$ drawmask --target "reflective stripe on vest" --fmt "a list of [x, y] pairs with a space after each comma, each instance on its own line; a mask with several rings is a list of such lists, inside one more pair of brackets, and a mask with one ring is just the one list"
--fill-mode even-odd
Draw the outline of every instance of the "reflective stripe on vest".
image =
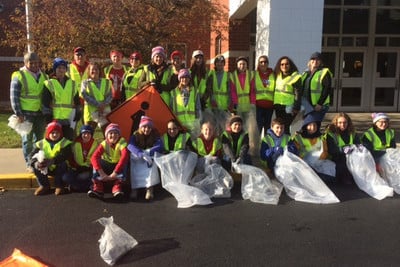
[[[332, 73], [330, 72], [328, 68], [324, 68], [320, 70], [319, 70], [314, 74], [312, 79], [310, 83], [310, 89], [312, 105], [316, 105], [321, 95], [322, 89], [322, 84], [321, 82], [325, 75], [330, 75], [332, 78]], [[328, 96], [324, 103], [324, 105], [329, 104], [330, 100], [330, 97]]]
[[[235, 156], [238, 157], [240, 153], [241, 148], [243, 143], [243, 140], [247, 133], [245, 132], [244, 132], [240, 134], [236, 148], [236, 151], [234, 151]], [[230, 134], [226, 131], [224, 131], [223, 134], [229, 141], [230, 143], [230, 148], [233, 149], [233, 140], [231, 134]]]
[[45, 80], [45, 84], [49, 90], [52, 95], [53, 99], [53, 105], [52, 103], [53, 111], [53, 119], [69, 119], [70, 115], [74, 108], [74, 103], [73, 103], [76, 92], [75, 82], [70, 79], [66, 80], [64, 89], [57, 79], [51, 79], [46, 81]]
[[[133, 72], [132, 68], [128, 73], [127, 71], [126, 75], [123, 81], [123, 85], [125, 89], [125, 94], [127, 100], [129, 98], [138, 92], [140, 88], [138, 88], [139, 80], [142, 75], [144, 71], [143, 66], [141, 66]], [[133, 77], [132, 78], [128, 84], [128, 79], [129, 77]]]
[[[175, 151], [184, 150], [186, 146], [186, 142], [187, 142], [189, 138], [189, 134], [187, 133], [179, 133], [175, 141], [173, 151]], [[168, 134], [164, 134], [162, 138], [163, 143], [165, 151], [170, 151], [169, 148], [169, 143]]]
[[246, 70], [246, 75], [244, 87], [243, 89], [240, 82], [237, 71], [233, 71], [235, 72], [231, 75], [231, 81], [235, 84], [238, 100], [238, 106], [237, 108], [239, 112], [246, 112], [250, 111], [250, 81], [252, 77], [252, 72]]
[[122, 136], [116, 144], [114, 149], [104, 139], [101, 144], [104, 149], [104, 153], [102, 155], [102, 159], [110, 163], [112, 163], [117, 164], [121, 157], [121, 151], [125, 148], [127, 147], [127, 143], [123, 137]]
[[322, 143], [321, 137], [320, 139], [319, 137], [318, 140], [314, 145], [312, 144], [311, 143], [309, 138], [303, 138], [300, 134], [296, 134], [294, 139], [298, 144], [301, 147], [298, 149], [300, 153], [299, 156], [302, 158], [308, 154], [310, 152], [314, 150], [321, 149]]
[[78, 69], [74, 64], [70, 64], [69, 67], [69, 76], [71, 79], [71, 80], [75, 81], [75, 84], [76, 88], [80, 95], [81, 95], [81, 85], [82, 81], [88, 79], [88, 68], [86, 68], [82, 75], [79, 73]]
[[84, 156], [82, 148], [82, 144], [78, 142], [74, 143], [72, 149], [73, 147], [73, 154], [75, 162], [80, 166], [92, 167], [91, 166], [91, 164], [90, 159], [97, 147], [97, 144], [99, 144], [95, 141], [93, 141], [92, 145], [86, 157]]
[[[62, 138], [61, 140], [56, 143], [55, 143], [53, 147], [51, 146], [50, 142], [45, 139], [39, 140], [41, 141], [36, 142], [36, 147], [42, 150], [44, 150], [43, 151], [45, 155], [45, 159], [53, 159], [61, 150], [73, 142], [65, 138]], [[47, 168], [49, 168], [49, 170], [54, 170], [56, 166], [57, 165], [53, 164]]]
[[267, 81], [267, 85], [265, 86], [260, 76], [258, 70], [255, 74], [255, 78], [256, 96], [256, 100], [266, 100], [273, 101], [274, 99], [275, 82], [275, 78], [273, 73], [270, 74]]
[[184, 105], [183, 99], [181, 96], [179, 88], [174, 89], [172, 92], [172, 109], [174, 113], [180, 122], [186, 126], [191, 124], [195, 121], [196, 117], [196, 90], [192, 87], [191, 86], [190, 91], [188, 103], [186, 107]]
[[[273, 138], [268, 134], [263, 138], [262, 142], [265, 142], [270, 148], [275, 147], [275, 142]], [[286, 147], [290, 138], [290, 136], [286, 134], [283, 134], [281, 138], [280, 148], [281, 147], [283, 148]]]
[[213, 77], [213, 91], [212, 96], [218, 106], [219, 109], [223, 110], [227, 110], [229, 106], [229, 94], [228, 77], [228, 73], [224, 71], [220, 86], [218, 83], [217, 75], [215, 70], [211, 70], [209, 74]]
[[276, 80], [274, 98], [274, 104], [287, 105], [291, 105], [293, 104], [295, 99], [294, 92], [293, 84], [297, 82], [301, 77], [301, 75], [297, 72], [293, 72], [291, 75], [286, 77], [282, 79], [282, 74], [279, 74]]
[[342, 138], [341, 135], [338, 135], [331, 132], [328, 132], [328, 135], [331, 136], [335, 143], [339, 148], [343, 148], [344, 146], [351, 145], [354, 143], [354, 139], [355, 135], [353, 134], [350, 135], [350, 138], [349, 143], [346, 144]]
[[367, 139], [372, 142], [372, 143], [374, 150], [381, 151], [385, 150], [388, 148], [390, 148], [390, 144], [392, 140], [394, 137], [394, 130], [392, 129], [385, 129], [385, 135], [386, 143], [383, 143], [382, 141], [372, 128], [369, 128], [365, 134], [364, 134]]
[[47, 79], [46, 75], [43, 73], [40, 74], [39, 81], [36, 80], [34, 76], [27, 71], [21, 70], [22, 71], [17, 71], [12, 74], [12, 77], [16, 76], [21, 84], [21, 88], [20, 103], [22, 110], [31, 111], [37, 111], [41, 110], [41, 97], [45, 80]]
[[207, 156], [207, 155], [215, 156], [217, 152], [221, 147], [221, 144], [218, 138], [216, 138], [213, 140], [213, 144], [212, 149], [209, 154], [207, 154], [204, 144], [201, 138], [197, 138], [195, 142], [193, 144], [194, 148], [196, 149], [198, 154], [201, 156]]
[[[91, 96], [97, 100], [95, 101], [101, 102], [105, 100], [105, 96], [110, 94], [111, 92], [111, 84], [110, 80], [103, 78], [101, 78], [100, 90], [97, 86], [94, 81], [88, 80], [87, 85], [86, 92]], [[85, 102], [84, 109], [84, 117], [85, 121], [87, 121], [91, 119], [91, 114], [96, 111], [97, 111], [97, 107], [90, 105]]]

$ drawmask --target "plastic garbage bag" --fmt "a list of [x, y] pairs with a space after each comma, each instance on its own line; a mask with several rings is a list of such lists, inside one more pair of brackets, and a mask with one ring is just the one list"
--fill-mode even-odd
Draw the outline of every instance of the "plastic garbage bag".
[[162, 155], [157, 152], [154, 157], [154, 161], [159, 168], [161, 173], [161, 179], [162, 187], [172, 194], [178, 202], [178, 208], [188, 208], [197, 205], [208, 205], [212, 203], [208, 195], [201, 190], [195, 187], [189, 185], [189, 181], [192, 176], [197, 163], [197, 154], [189, 151], [181, 150], [183, 151], [178, 151], [172, 152], [166, 155]]
[[267, 204], [272, 204], [277, 205], [283, 188], [282, 184], [276, 181], [271, 181], [267, 174], [261, 169], [254, 166], [243, 164], [233, 164], [233, 169], [238, 173], [242, 173], [241, 191], [243, 199], [248, 199], [253, 202]]
[[304, 161], [318, 173], [324, 174], [333, 177], [337, 176], [336, 175], [336, 164], [332, 161], [328, 159], [323, 160], [319, 159], [320, 156], [322, 152], [322, 145], [320, 151], [314, 151], [307, 154], [303, 159]]
[[386, 148], [386, 153], [382, 156], [379, 162], [379, 164], [381, 167], [382, 173], [381, 173], [383, 177], [394, 190], [397, 194], [400, 194], [400, 165], [399, 167], [400, 159], [400, 149], [389, 148], [387, 150]]
[[48, 267], [48, 265], [42, 263], [31, 257], [30, 257], [22, 252], [18, 249], [15, 248], [12, 254], [12, 255], [0, 262], [0, 267]]
[[32, 122], [30, 122], [26, 120], [23, 123], [19, 122], [19, 117], [14, 114], [8, 118], [8, 126], [13, 129], [20, 135], [25, 135], [31, 132], [32, 128]]
[[138, 244], [138, 242], [130, 235], [116, 224], [113, 221], [113, 216], [108, 218], [102, 217], [96, 221], [105, 227], [105, 229], [99, 241], [100, 254], [102, 258], [106, 263], [110, 265], [114, 265], [121, 256], [122, 256]]
[[109, 107], [107, 107], [103, 112], [102, 114], [98, 114], [100, 113], [97, 111], [91, 113], [94, 122], [95, 121], [97, 123], [99, 128], [101, 128], [107, 124], [108, 124], [107, 116], [111, 111]]
[[190, 180], [189, 184], [194, 186], [194, 187], [198, 188], [207, 194], [211, 198], [228, 198], [232, 196], [230, 191], [233, 186], [233, 180], [231, 175], [219, 164], [215, 163], [205, 160], [204, 167], [204, 173], [200, 173], [196, 175]]
[[380, 177], [376, 170], [375, 162], [370, 152], [364, 146], [360, 145], [352, 145], [345, 149], [349, 152], [346, 155], [346, 164], [350, 172], [353, 176], [354, 180], [358, 187], [372, 197], [376, 199], [381, 200], [385, 198], [393, 195], [393, 188], [389, 187], [386, 181]]
[[341, 202], [334, 194], [319, 177], [310, 166], [300, 158], [294, 154], [289, 152], [285, 147], [284, 154], [277, 159], [274, 170], [276, 178], [283, 184], [288, 196], [298, 201], [325, 204]]

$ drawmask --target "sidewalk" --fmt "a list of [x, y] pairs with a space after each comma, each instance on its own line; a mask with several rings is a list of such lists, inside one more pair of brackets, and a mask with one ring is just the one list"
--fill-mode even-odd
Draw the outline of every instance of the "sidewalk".
[[[25, 163], [22, 154], [22, 149], [0, 149], [0, 154], [2, 155], [0, 158], [0, 188], [2, 187], [6, 189], [27, 188], [33, 188], [37, 187], [37, 183], [33, 174], [26, 172]], [[360, 133], [362, 133], [372, 125], [372, 120], [369, 113], [349, 113], [349, 115], [352, 119], [356, 129]], [[391, 119], [391, 127], [395, 129], [398, 146], [400, 146], [400, 134], [398, 131], [400, 128], [400, 113], [387, 113]], [[327, 124], [331, 122], [332, 119], [337, 113], [328, 113], [322, 125], [322, 131]]]

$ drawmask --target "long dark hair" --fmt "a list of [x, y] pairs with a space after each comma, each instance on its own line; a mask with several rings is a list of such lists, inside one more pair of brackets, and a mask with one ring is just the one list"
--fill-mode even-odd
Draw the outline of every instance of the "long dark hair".
[[289, 67], [289, 74], [291, 74], [296, 71], [298, 71], [298, 69], [294, 62], [287, 56], [281, 56], [283, 57], [279, 58], [274, 68], [274, 73], [276, 77], [281, 73], [281, 68], [280, 70], [281, 62], [281, 61], [285, 59], [289, 61], [290, 66]]

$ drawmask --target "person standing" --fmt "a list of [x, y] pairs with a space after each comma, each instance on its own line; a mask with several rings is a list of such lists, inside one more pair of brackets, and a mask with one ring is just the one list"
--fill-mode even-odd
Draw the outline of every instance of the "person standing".
[[258, 63], [252, 83], [255, 89], [256, 99], [256, 119], [258, 128], [260, 135], [264, 130], [264, 134], [270, 128], [271, 120], [274, 110], [273, 105], [275, 85], [275, 76], [272, 69], [269, 66], [269, 58], [265, 55], [263, 55], [258, 58]]
[[277, 62], [274, 69], [274, 74], [276, 79], [274, 97], [274, 106], [276, 117], [282, 119], [285, 127], [285, 133], [290, 135], [290, 126], [296, 116], [300, 110], [301, 104], [301, 89], [302, 87], [301, 76], [298, 72], [298, 68], [290, 58], [286, 56], [282, 56]]
[[198, 94], [199, 92], [202, 109], [203, 110], [210, 107], [210, 102], [209, 104], [212, 89], [208, 79], [208, 70], [206, 69], [206, 65], [203, 51], [199, 50], [195, 50], [192, 54], [192, 58], [191, 62], [190, 71], [192, 79], [192, 83]]
[[[180, 51], [176, 50], [171, 53], [170, 57], [171, 63], [168, 67], [168, 68], [165, 72], [162, 80], [161, 87], [162, 92], [165, 92], [165, 94], [170, 94], [170, 92], [178, 86], [179, 82], [178, 78], [178, 74], [180, 69], [184, 68], [184, 64], [182, 62], [183, 58], [183, 54]], [[164, 95], [164, 98], [168, 100]], [[165, 103], [169, 104], [168, 102]]]
[[330, 98], [332, 78], [333, 75], [329, 69], [323, 67], [322, 58], [320, 52], [314, 52], [311, 56], [309, 61], [307, 65], [309, 69], [303, 73], [302, 78], [303, 88], [302, 103], [305, 108], [305, 112], [304, 116], [306, 116], [310, 113], [315, 112], [320, 113], [320, 117], [324, 118], [325, 115], [329, 108], [330, 102]]
[[162, 84], [166, 84], [166, 76], [167, 78], [166, 72], [168, 68], [166, 61], [166, 54], [164, 48], [161, 46], [157, 46], [152, 49], [151, 60], [150, 64], [145, 67], [146, 75], [146, 79], [147, 83], [150, 83], [154, 85], [156, 89], [160, 94], [165, 103], [169, 103], [170, 99], [169, 98], [170, 95], [169, 92], [163, 90]]
[[140, 88], [144, 86], [146, 82], [145, 80], [146, 78], [144, 69], [144, 65], [142, 63], [142, 54], [138, 52], [134, 52], [130, 55], [129, 60], [131, 67], [125, 74], [123, 78], [122, 91], [121, 93], [122, 101], [125, 101], [137, 93], [140, 89]]
[[110, 111], [110, 104], [112, 100], [111, 85], [110, 80], [104, 78], [100, 78], [100, 70], [98, 64], [93, 62], [88, 65], [89, 74], [89, 78], [83, 81], [81, 87], [81, 94], [85, 102], [83, 116], [84, 114], [84, 124], [89, 125], [95, 130], [97, 125], [102, 128], [103, 133], [108, 123], [107, 119], [105, 117]]
[[53, 120], [57, 120], [62, 126], [64, 137], [72, 141], [73, 142], [76, 122], [80, 120], [82, 113], [80, 103], [79, 94], [76, 89], [75, 82], [66, 76], [67, 68], [67, 62], [61, 58], [56, 58], [53, 62], [53, 77], [45, 81], [45, 90], [43, 90], [42, 98], [43, 106], [43, 112], [46, 118], [46, 123], [49, 123]]
[[115, 50], [110, 51], [110, 57], [112, 64], [104, 68], [104, 77], [112, 82], [111, 83], [112, 100], [110, 106], [112, 110], [116, 107], [123, 102], [121, 95], [123, 78], [128, 69], [127, 65], [126, 67], [122, 62], [123, 59], [123, 55], [121, 51]]
[[75, 83], [78, 92], [80, 92], [81, 86], [82, 81], [87, 79], [88, 77], [88, 67], [89, 63], [87, 59], [86, 50], [81, 47], [77, 47], [73, 50], [74, 54], [74, 58], [72, 62], [69, 67], [69, 70], [68, 75]]
[[43, 138], [45, 127], [45, 123], [41, 108], [42, 104], [41, 97], [43, 91], [45, 79], [47, 81], [47, 75], [40, 70], [41, 61], [37, 53], [33, 52], [29, 52], [24, 55], [24, 67], [12, 73], [10, 87], [10, 100], [12, 109], [14, 113], [18, 118], [19, 122], [27, 121], [32, 123], [32, 129], [28, 134], [22, 135], [22, 146], [23, 154], [28, 172], [32, 172], [33, 171], [29, 164], [29, 155], [33, 149], [33, 145], [38, 141]]

